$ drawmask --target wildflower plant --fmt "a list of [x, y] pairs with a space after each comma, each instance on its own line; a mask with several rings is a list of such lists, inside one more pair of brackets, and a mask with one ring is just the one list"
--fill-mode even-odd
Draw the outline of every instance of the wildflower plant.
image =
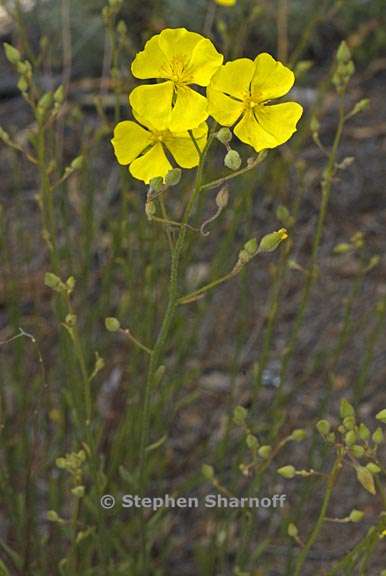
[[[142, 408], [138, 488], [143, 494], [147, 484], [147, 454], [152, 392], [160, 383], [158, 373], [178, 306], [192, 303], [204, 297], [208, 291], [238, 275], [257, 255], [274, 251], [288, 236], [287, 230], [283, 228], [260, 239], [250, 238], [239, 252], [234, 266], [229, 272], [189, 294], [180, 294], [180, 274], [188, 232], [195, 232], [191, 222], [198, 199], [207, 189], [220, 188], [216, 201], [218, 209], [215, 215], [201, 227], [214, 220], [228, 204], [229, 192], [222, 187], [225, 183], [254, 168], [265, 159], [264, 150], [281, 145], [291, 137], [302, 114], [302, 106], [293, 102], [271, 105], [270, 100], [285, 95], [294, 83], [294, 73], [267, 54], [260, 54], [255, 60], [241, 59], [223, 65], [223, 57], [217, 51], [210, 40], [183, 28], [164, 30], [147, 42], [143, 51], [136, 55], [131, 67], [133, 75], [141, 79], [156, 78], [162, 80], [157, 84], [147, 84], [136, 87], [128, 96], [134, 120], [123, 120], [116, 125], [112, 142], [118, 163], [129, 166], [131, 175], [149, 185], [146, 204], [146, 213], [149, 219], [163, 223], [167, 229], [171, 254], [171, 265], [168, 300], [161, 327], [153, 347], [148, 347], [139, 342], [141, 349], [147, 351], [150, 357]], [[195, 168], [196, 172], [194, 184], [179, 223], [168, 219], [165, 199], [176, 168]], [[226, 147], [224, 166], [231, 172], [211, 182], [205, 182], [205, 164], [210, 148], [216, 140]], [[233, 134], [260, 154], [243, 167], [239, 153], [230, 146]], [[206, 95], [193, 90], [192, 84], [206, 88]], [[170, 233], [170, 226], [178, 227], [179, 231], [176, 239]], [[157, 198], [161, 203], [162, 213], [157, 215]], [[146, 553], [145, 546], [142, 551], [145, 563]], [[143, 542], [145, 542], [145, 529], [143, 524]]]

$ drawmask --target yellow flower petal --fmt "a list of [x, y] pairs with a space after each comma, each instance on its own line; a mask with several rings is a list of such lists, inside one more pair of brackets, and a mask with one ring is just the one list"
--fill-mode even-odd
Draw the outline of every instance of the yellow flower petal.
[[206, 98], [197, 92], [186, 86], [177, 86], [177, 93], [176, 102], [170, 115], [169, 128], [171, 132], [182, 132], [196, 127], [208, 118], [208, 103]]
[[136, 123], [131, 121], [122, 121], [115, 126], [114, 131], [114, 136], [111, 141], [114, 149], [115, 155], [119, 163], [123, 165], [127, 165], [139, 155], [145, 148], [151, 144], [152, 138], [150, 133]]
[[242, 113], [244, 107], [243, 103], [232, 98], [220, 91], [216, 89], [210, 84], [207, 89], [208, 109], [209, 114], [220, 124], [224, 126], [229, 126], [233, 125]]
[[146, 42], [144, 50], [138, 53], [131, 65], [132, 74], [137, 78], [141, 79], [154, 78], [168, 78], [169, 70], [169, 64], [168, 59], [162, 50], [159, 44], [159, 35], [156, 35]]
[[223, 56], [217, 51], [211, 41], [203, 38], [195, 47], [192, 53], [188, 68], [192, 78], [190, 82], [203, 86], [208, 86], [209, 83], [213, 75], [219, 68], [222, 64], [223, 60]]
[[156, 177], [160, 177], [164, 178], [165, 176], [172, 168], [166, 156], [161, 143], [157, 143], [147, 152], [142, 156], [133, 161], [130, 165], [129, 170], [132, 175], [136, 178], [143, 181], [148, 184], [151, 179]]
[[246, 113], [234, 129], [235, 135], [242, 141], [252, 146], [258, 152], [264, 149], [277, 147], [287, 141], [296, 130], [296, 125], [302, 114], [302, 108], [299, 104], [292, 102], [275, 105], [256, 107], [254, 111], [250, 110]]
[[[179, 166], [183, 168], [192, 168], [198, 165], [199, 161], [199, 155], [190, 136], [186, 131], [182, 133], [171, 133], [164, 140], [166, 146], [173, 156]], [[206, 123], [203, 123], [197, 128], [191, 131], [200, 149], [203, 150], [207, 141], [208, 128]]]
[[169, 118], [172, 108], [172, 101], [174, 89], [172, 81], [168, 81], [158, 84], [139, 86], [132, 91], [129, 96], [129, 102], [133, 109], [133, 113], [138, 120], [147, 127], [152, 130], [163, 130], [167, 128]]
[[235, 5], [237, 0], [215, 0], [215, 3], [222, 6], [233, 6]]
[[286, 94], [292, 88], [295, 78], [293, 72], [267, 53], [262, 53], [257, 56], [255, 60], [255, 72], [252, 79], [251, 86], [252, 96], [262, 102], [269, 99], [278, 98]]
[[167, 28], [162, 31], [159, 35], [159, 46], [167, 58], [169, 63], [177, 62], [183, 65], [187, 66], [190, 60], [193, 51], [198, 43], [202, 41], [204, 37], [197, 33], [189, 31], [184, 28], [177, 28], [173, 29]]
[[216, 71], [212, 79], [210, 85], [212, 88], [227, 94], [241, 100], [247, 95], [249, 94], [249, 87], [255, 71], [255, 66], [252, 60], [245, 58], [241, 58], [227, 63]]

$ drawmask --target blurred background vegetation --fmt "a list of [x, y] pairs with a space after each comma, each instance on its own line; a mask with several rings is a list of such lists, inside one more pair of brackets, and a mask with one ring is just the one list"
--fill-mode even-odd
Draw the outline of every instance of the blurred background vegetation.
[[[262, 166], [231, 183], [229, 205], [205, 237], [190, 236], [181, 290], [186, 293], [231, 269], [244, 242], [286, 225], [291, 237], [277, 252], [257, 260], [236, 279], [197, 303], [184, 307], [175, 322], [165, 358], [166, 374], [152, 398], [150, 493], [202, 495], [214, 490], [208, 474], [202, 477], [202, 464], [213, 466], [218, 484], [238, 495], [288, 493], [289, 504], [279, 512], [261, 511], [252, 519], [239, 512], [187, 510], [148, 514], [150, 575], [293, 576], [298, 543], [287, 535], [288, 523], [296, 523], [303, 539], [317, 518], [323, 491], [319, 478], [288, 482], [276, 474], [276, 468], [287, 464], [328, 471], [332, 455], [313, 428], [316, 419], [330, 416], [337, 423], [341, 397], [353, 400], [360, 419], [367, 422], [386, 404], [384, 383], [386, 375], [385, 325], [386, 305], [385, 241], [386, 63], [386, 0], [239, 0], [231, 9], [203, 0], [125, 0], [108, 14], [103, 0], [1, 0], [0, 38], [16, 47], [31, 62], [38, 96], [63, 84], [65, 96], [58, 119], [44, 129], [45, 157], [38, 167], [27, 159], [37, 148], [37, 119], [17, 88], [18, 77], [4, 55], [0, 54], [0, 122], [16, 146], [1, 145], [0, 218], [0, 431], [1, 435], [0, 574], [33, 575], [142, 574], [138, 558], [140, 516], [120, 510], [108, 512], [98, 508], [99, 495], [135, 492], [141, 407], [147, 360], [122, 331], [112, 334], [105, 329], [105, 317], [114, 316], [148, 346], [153, 342], [165, 306], [169, 267], [168, 240], [163, 228], [145, 217], [146, 188], [117, 166], [109, 141], [116, 121], [129, 117], [126, 94], [135, 85], [128, 64], [147, 39], [166, 27], [184, 26], [210, 36], [227, 60], [266, 51], [293, 67], [298, 78], [292, 96], [306, 108], [300, 129], [288, 144], [270, 153]], [[344, 479], [336, 486], [331, 515], [343, 518], [354, 507], [366, 511], [361, 525], [330, 523], [309, 558], [301, 574], [382, 574], [384, 545], [378, 538], [344, 568], [328, 571], [370, 532], [386, 502], [380, 485], [374, 498], [361, 489], [351, 469], [343, 469]], [[338, 45], [346, 39], [356, 67], [345, 101], [347, 112], [359, 101], [370, 98], [370, 107], [347, 122], [336, 162], [344, 165], [335, 175], [317, 263], [318, 270], [301, 321], [297, 321], [304, 297], [321, 197], [321, 181], [338, 121], [337, 99], [331, 80]], [[232, 420], [236, 406], [247, 409], [249, 432], [262, 444], [275, 444], [298, 427], [309, 431], [304, 443], [290, 443], [261, 477], [241, 473], [251, 456], [244, 428]], [[93, 424], [98, 470], [82, 464], [77, 479], [58, 458], [84, 447], [83, 372], [92, 374]], [[52, 199], [57, 248], [54, 257], [43, 231], [45, 214], [40, 203], [45, 176], [55, 185]], [[77, 280], [70, 302], [44, 285], [45, 272]], [[168, 197], [170, 217], [178, 219], [193, 177], [188, 173]], [[215, 212], [215, 190], [201, 198], [194, 224], [199, 225]], [[207, 167], [207, 181], [224, 174], [223, 149], [218, 145]], [[78, 499], [71, 490], [81, 480], [88, 496]], [[83, 164], [63, 177], [66, 168], [81, 154]], [[76, 315], [76, 335], [68, 330], [68, 314]], [[252, 152], [235, 144], [245, 163]]]

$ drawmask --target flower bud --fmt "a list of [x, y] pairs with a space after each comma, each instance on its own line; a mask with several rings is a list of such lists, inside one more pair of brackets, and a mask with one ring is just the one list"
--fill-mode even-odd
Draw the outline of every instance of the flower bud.
[[338, 63], [340, 64], [344, 64], [348, 62], [351, 58], [351, 53], [346, 42], [342, 41], [339, 46], [337, 51], [336, 58]]
[[298, 442], [302, 441], [306, 438], [307, 434], [305, 430], [303, 429], [297, 429], [293, 431], [290, 437], [290, 439], [296, 442]]
[[182, 170], [179, 168], [174, 168], [167, 173], [165, 177], [165, 185], [168, 186], [173, 186], [177, 185], [180, 181], [182, 176]]
[[203, 476], [208, 480], [213, 480], [215, 476], [214, 469], [212, 466], [205, 464], [203, 464], [201, 470]]
[[287, 479], [291, 479], [295, 477], [296, 473], [296, 469], [292, 465], [289, 465], [282, 467], [277, 470], [278, 474]]
[[256, 254], [257, 250], [257, 242], [255, 238], [251, 239], [244, 244], [244, 249], [250, 256], [254, 256]]
[[54, 101], [56, 104], [60, 104], [63, 102], [64, 98], [64, 89], [63, 85], [60, 85], [56, 90], [53, 95]]
[[258, 440], [257, 439], [254, 435], [250, 434], [248, 434], [246, 438], [246, 443], [249, 449], [250, 448], [252, 450], [257, 448], [258, 444]]
[[78, 498], [82, 498], [84, 496], [85, 492], [85, 487], [80, 485], [81, 486], [77, 486], [71, 489], [71, 493]]
[[288, 526], [287, 531], [288, 535], [293, 538], [296, 538], [298, 535], [298, 530], [295, 524], [294, 523], [290, 523]]
[[351, 430], [345, 434], [345, 442], [347, 446], [351, 446], [355, 444], [357, 438], [356, 437], [356, 433], [352, 430]]
[[359, 445], [355, 444], [356, 445], [351, 446], [351, 451], [355, 457], [360, 458], [364, 455], [365, 451], [363, 447]]
[[105, 325], [106, 329], [110, 332], [115, 332], [119, 330], [120, 328], [120, 323], [118, 319], [114, 317], [107, 317], [105, 320]]
[[48, 272], [46, 272], [44, 278], [44, 284], [48, 287], [58, 292], [62, 292], [66, 289], [65, 285], [61, 280], [59, 277], [52, 273]]
[[343, 419], [349, 416], [355, 416], [354, 409], [350, 403], [345, 399], [342, 399], [340, 403], [340, 415], [342, 419]]
[[364, 515], [365, 514], [361, 511], [354, 509], [353, 509], [350, 514], [349, 516], [349, 520], [354, 523], [359, 522], [363, 519]]
[[240, 168], [241, 164], [241, 158], [239, 154], [236, 150], [229, 150], [225, 156], [224, 161], [224, 165], [228, 168], [233, 171], [237, 171]]
[[349, 416], [343, 419], [343, 425], [346, 430], [353, 430], [355, 427], [355, 417], [353, 416]]
[[328, 420], [322, 419], [317, 422], [316, 427], [320, 434], [323, 436], [327, 435], [330, 431], [331, 427], [330, 423]]
[[216, 138], [223, 144], [225, 145], [229, 143], [232, 139], [232, 133], [230, 129], [226, 127], [222, 127], [216, 134]]
[[260, 447], [258, 451], [259, 456], [265, 459], [268, 459], [270, 455], [272, 450], [271, 446], [267, 445], [264, 445]]
[[17, 64], [21, 59], [21, 55], [18, 49], [15, 48], [15, 47], [8, 43], [4, 43], [4, 49], [7, 60], [12, 64]]
[[359, 436], [361, 440], [365, 441], [369, 439], [370, 437], [370, 432], [366, 425], [362, 423], [359, 426]]
[[260, 242], [258, 249], [258, 253], [265, 252], [271, 252], [275, 250], [280, 244], [284, 240], [288, 238], [288, 234], [286, 228], [282, 228], [277, 231], [271, 233], [264, 236]]
[[386, 424], [386, 408], [376, 414], [376, 419], [385, 424]]
[[383, 441], [384, 437], [382, 429], [379, 426], [375, 431], [372, 436], [372, 439], [375, 444], [381, 444]]
[[377, 474], [381, 472], [381, 468], [376, 464], [372, 462], [371, 462], [367, 464], [366, 467], [372, 475], [373, 474]]
[[236, 425], [243, 425], [245, 422], [247, 415], [247, 410], [242, 406], [236, 406], [234, 410], [233, 416], [233, 420]]

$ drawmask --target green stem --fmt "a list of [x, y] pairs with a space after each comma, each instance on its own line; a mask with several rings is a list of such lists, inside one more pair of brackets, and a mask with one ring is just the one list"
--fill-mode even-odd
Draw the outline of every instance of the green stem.
[[[144, 495], [146, 488], [146, 471], [147, 457], [146, 446], [148, 442], [150, 422], [150, 406], [151, 392], [154, 384], [156, 372], [159, 366], [170, 331], [178, 303], [178, 283], [180, 263], [184, 248], [187, 231], [187, 224], [191, 216], [197, 196], [201, 188], [202, 177], [204, 164], [207, 152], [213, 138], [209, 138], [206, 147], [201, 155], [199, 165], [197, 169], [196, 178], [192, 194], [185, 209], [176, 243], [171, 253], [171, 263], [167, 306], [158, 336], [155, 344], [151, 352], [144, 392], [143, 406], [141, 418], [141, 428], [139, 454], [139, 475], [138, 488], [140, 493]], [[147, 559], [145, 519], [141, 512], [141, 542], [142, 567], [146, 574]]]
[[188, 304], [198, 299], [207, 292], [213, 288], [231, 279], [239, 273], [239, 269], [237, 272], [232, 271], [225, 275], [211, 282], [197, 290], [182, 297], [178, 299], [178, 304]]
[[326, 514], [331, 497], [336, 481], [338, 475], [342, 465], [343, 453], [338, 455], [328, 477], [326, 490], [318, 518], [303, 548], [298, 557], [296, 562], [294, 576], [300, 576], [302, 568], [311, 548], [317, 539], [326, 518]]
[[266, 152], [261, 152], [254, 161], [247, 165], [247, 167], [241, 169], [221, 178], [212, 181], [201, 186], [201, 190], [209, 190], [217, 187], [235, 178], [248, 172], [253, 169], [258, 165], [264, 160], [266, 156]]

